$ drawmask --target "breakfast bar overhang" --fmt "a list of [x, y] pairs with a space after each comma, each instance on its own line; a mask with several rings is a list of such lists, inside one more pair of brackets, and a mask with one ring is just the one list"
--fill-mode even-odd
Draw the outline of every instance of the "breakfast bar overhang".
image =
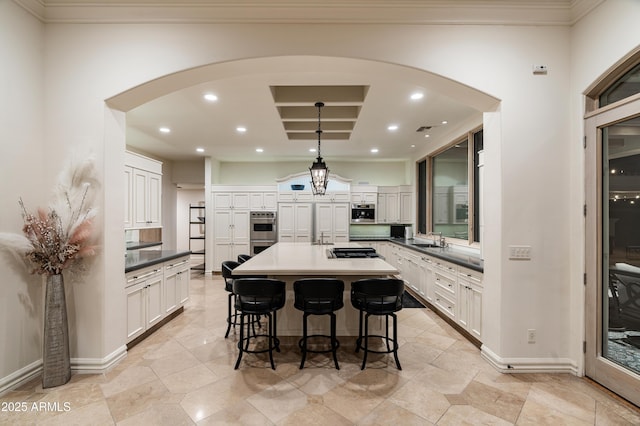
[[[234, 269], [232, 275], [241, 276], [265, 276], [287, 282], [286, 306], [277, 313], [277, 332], [279, 336], [302, 336], [302, 313], [293, 307], [294, 295], [293, 284], [297, 279], [317, 277], [335, 278], [345, 281], [344, 308], [336, 312], [337, 320], [337, 335], [358, 336], [358, 311], [353, 308], [350, 301], [351, 282], [364, 278], [395, 276], [399, 271], [380, 257], [335, 259], [329, 256], [329, 251], [335, 248], [360, 248], [358, 243], [337, 243], [333, 245], [315, 245], [308, 242], [279, 242]], [[326, 318], [311, 316], [309, 320], [309, 332], [320, 332], [329, 328]], [[370, 327], [373, 331], [382, 329], [382, 321], [371, 319]]]

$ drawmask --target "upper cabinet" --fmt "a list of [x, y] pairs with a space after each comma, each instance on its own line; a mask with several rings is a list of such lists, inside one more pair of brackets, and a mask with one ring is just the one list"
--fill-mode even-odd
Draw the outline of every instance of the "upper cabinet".
[[378, 187], [370, 185], [353, 185], [351, 188], [351, 203], [356, 204], [371, 204], [376, 205], [378, 200]]
[[376, 212], [377, 218], [377, 223], [401, 223], [405, 224], [412, 223], [413, 215], [413, 198], [410, 186], [401, 186], [379, 187], [377, 197], [377, 208]]
[[126, 151], [125, 156], [125, 189], [126, 193], [125, 202], [125, 215], [124, 220], [125, 228], [157, 228], [162, 226], [161, 214], [162, 208], [162, 162], [148, 158], [138, 154]]

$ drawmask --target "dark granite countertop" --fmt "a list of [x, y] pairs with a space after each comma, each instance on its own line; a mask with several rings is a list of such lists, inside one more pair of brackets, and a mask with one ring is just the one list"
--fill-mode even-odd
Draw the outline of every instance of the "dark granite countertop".
[[479, 272], [484, 272], [484, 262], [480, 259], [478, 255], [449, 247], [445, 248], [436, 247], [432, 248], [418, 247], [414, 243], [424, 243], [424, 241], [400, 238], [368, 238], [352, 238], [351, 241], [388, 241], [421, 253], [429, 255]]
[[158, 246], [162, 245], [162, 241], [156, 242], [147, 242], [135, 241], [131, 241], [126, 243], [126, 250], [136, 250], [141, 249]]
[[189, 251], [165, 250], [139, 250], [128, 252], [125, 258], [125, 273], [131, 272], [137, 270], [150, 266], [181, 257], [186, 256], [192, 253]]

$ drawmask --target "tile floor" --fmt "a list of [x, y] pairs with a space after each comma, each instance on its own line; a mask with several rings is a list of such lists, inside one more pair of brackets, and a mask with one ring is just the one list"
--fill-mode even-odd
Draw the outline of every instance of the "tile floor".
[[[462, 424], [521, 425], [640, 425], [640, 410], [584, 379], [565, 374], [500, 374], [482, 360], [478, 350], [428, 309], [405, 309], [400, 312], [399, 333], [401, 337], [400, 360], [404, 370], [396, 370], [391, 356], [381, 355], [369, 358], [373, 361], [364, 372], [360, 370], [361, 355], [353, 353], [353, 343], [342, 339], [339, 355], [341, 370], [335, 370], [329, 357], [322, 355], [310, 356], [304, 370], [299, 370], [299, 351], [293, 344], [275, 356], [276, 371], [267, 368], [267, 356], [245, 355], [239, 370], [232, 370], [236, 357], [235, 334], [224, 340], [227, 297], [220, 277], [193, 275], [190, 302], [183, 313], [130, 351], [126, 359], [104, 375], [74, 375], [68, 385], [43, 391], [38, 379], [1, 397], [0, 424], [156, 425], [229, 424], [265, 425], [353, 425], [458, 425]], [[13, 402], [27, 407], [27, 412], [5, 411]]]

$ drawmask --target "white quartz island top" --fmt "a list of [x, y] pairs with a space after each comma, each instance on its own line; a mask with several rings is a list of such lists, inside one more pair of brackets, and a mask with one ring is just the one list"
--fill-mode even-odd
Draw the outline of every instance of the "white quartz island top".
[[279, 242], [253, 257], [233, 270], [233, 275], [303, 276], [382, 276], [399, 274], [399, 270], [380, 258], [361, 258], [341, 259], [329, 258], [327, 251], [339, 247], [362, 247], [357, 243], [339, 243], [327, 245], [313, 245], [308, 242]]

